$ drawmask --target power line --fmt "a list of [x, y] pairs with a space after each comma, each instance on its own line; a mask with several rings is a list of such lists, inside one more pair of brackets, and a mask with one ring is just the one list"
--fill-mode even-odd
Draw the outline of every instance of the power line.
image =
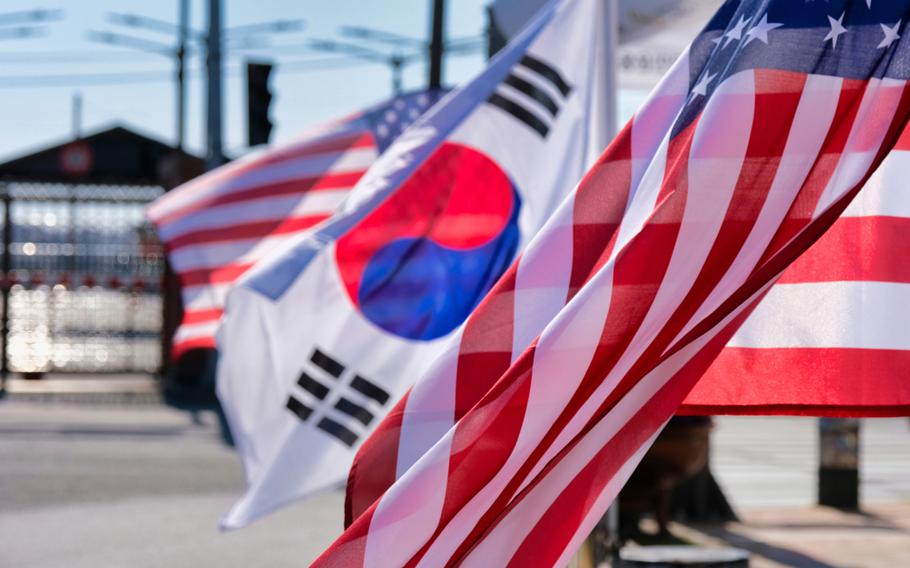
[[[147, 71], [145, 72], [112, 72], [68, 74], [24, 75], [12, 75], [0, 76], [0, 89], [16, 89], [73, 86], [114, 85], [125, 84], [143, 84], [172, 81], [173, 75], [171, 71]], [[294, 73], [327, 70], [369, 65], [368, 61], [345, 56], [327, 58], [296, 60], [282, 62], [280, 68], [282, 72]], [[241, 71], [241, 67], [228, 67], [225, 72], [229, 75], [238, 75]], [[203, 68], [188, 69], [188, 74], [202, 73]]]

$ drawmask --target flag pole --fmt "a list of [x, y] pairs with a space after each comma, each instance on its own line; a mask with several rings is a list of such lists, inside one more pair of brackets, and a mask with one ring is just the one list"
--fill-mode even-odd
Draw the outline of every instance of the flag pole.
[[606, 0], [604, 4], [603, 25], [603, 39], [602, 44], [603, 54], [602, 63], [604, 86], [605, 130], [609, 143], [618, 131], [617, 122], [617, 98], [616, 53], [618, 43], [619, 25], [618, 0]]

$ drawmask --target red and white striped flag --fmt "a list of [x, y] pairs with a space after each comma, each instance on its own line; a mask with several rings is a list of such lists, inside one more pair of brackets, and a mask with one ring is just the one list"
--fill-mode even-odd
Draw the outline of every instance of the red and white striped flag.
[[910, 416], [910, 332], [910, 262], [905, 258], [910, 227], [910, 193], [902, 190], [910, 170], [910, 129], [905, 129], [894, 148], [830, 230], [787, 270], [752, 315], [744, 323], [686, 399], [680, 413], [695, 414], [794, 414], [816, 416]]
[[292, 143], [247, 156], [189, 182], [169, 192], [150, 205], [147, 212], [167, 250], [169, 260], [181, 283], [184, 312], [183, 320], [174, 337], [172, 355], [175, 359], [188, 350], [196, 348], [215, 348], [215, 334], [228, 290], [235, 281], [259, 260], [289, 240], [329, 217], [379, 155], [403, 129], [439, 98], [438, 93], [422, 92], [400, 96], [344, 119], [318, 127]]
[[457, 343], [395, 409], [363, 447], [350, 474], [348, 507], [353, 523], [317, 562], [316, 566], [563, 565], [604, 512], [664, 423], [677, 411], [690, 390], [782, 272], [830, 227], [894, 144], [908, 120], [910, 44], [897, 33], [908, 15], [907, 3], [848, 3], [845, 11], [830, 15], [831, 6], [745, 0], [726, 3], [568, 200], [469, 319]]

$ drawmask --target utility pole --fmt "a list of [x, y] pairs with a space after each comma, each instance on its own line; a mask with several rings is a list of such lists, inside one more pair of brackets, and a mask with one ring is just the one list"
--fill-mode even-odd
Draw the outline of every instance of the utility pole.
[[278, 20], [246, 25], [226, 30], [221, 27], [221, 0], [209, 0], [209, 35], [189, 27], [189, 0], [178, 0], [178, 24], [141, 15], [126, 13], [110, 13], [109, 18], [113, 23], [176, 36], [176, 47], [142, 38], [101, 31], [89, 31], [89, 39], [105, 43], [125, 46], [166, 56], [175, 62], [176, 95], [175, 99], [176, 147], [182, 150], [186, 142], [186, 56], [193, 48], [193, 42], [199, 42], [205, 46], [207, 58], [207, 80], [206, 127], [207, 167], [211, 169], [224, 162], [223, 149], [222, 98], [223, 52], [230, 47], [223, 44], [238, 38], [249, 42], [249, 36], [266, 33], [285, 33], [301, 29], [305, 23], [301, 20]]
[[81, 93], [77, 91], [73, 93], [72, 102], [72, 126], [74, 139], [81, 138], [82, 130], [82, 116], [83, 102]]
[[206, 39], [207, 86], [206, 159], [206, 169], [211, 170], [224, 163], [222, 127], [222, 77], [221, 0], [209, 0], [208, 27], [208, 33]]
[[182, 151], [185, 145], [186, 103], [185, 65], [186, 53], [189, 30], [189, 0], [179, 0], [178, 27], [178, 40], [176, 52], [176, 83], [177, 87], [176, 98], [176, 143], [177, 149]]
[[428, 89], [440, 89], [442, 85], [445, 26], [445, 0], [433, 0], [433, 5], [431, 19], [431, 39], [429, 45], [429, 66]]

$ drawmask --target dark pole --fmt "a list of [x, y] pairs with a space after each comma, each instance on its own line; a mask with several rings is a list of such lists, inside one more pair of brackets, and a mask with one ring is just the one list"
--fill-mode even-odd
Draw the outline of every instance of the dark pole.
[[444, 40], [445, 32], [444, 28], [445, 14], [445, 0], [433, 0], [431, 35], [431, 40], [429, 46], [429, 74], [428, 87], [431, 89], [438, 89], [442, 87], [443, 64]]
[[221, 42], [221, 0], [209, 0], [209, 14], [207, 44], [207, 122], [206, 127], [207, 144], [206, 169], [211, 170], [224, 163], [222, 129], [222, 65]]
[[855, 418], [838, 419], [834, 418], [820, 418], [819, 424], [818, 504], [844, 510], [854, 511], [859, 509], [860, 501], [859, 489], [860, 481], [859, 469], [860, 465], [859, 437], [860, 421]]
[[178, 20], [179, 30], [178, 41], [176, 53], [177, 66], [176, 77], [176, 145], [179, 150], [183, 150], [185, 142], [185, 112], [186, 108], [185, 85], [185, 69], [186, 47], [188, 31], [189, 7], [189, 0], [179, 0], [179, 16]]
[[404, 62], [402, 58], [398, 57], [393, 57], [390, 59], [392, 71], [392, 85], [393, 95], [397, 96], [401, 94], [403, 86], [402, 79], [403, 64]]

